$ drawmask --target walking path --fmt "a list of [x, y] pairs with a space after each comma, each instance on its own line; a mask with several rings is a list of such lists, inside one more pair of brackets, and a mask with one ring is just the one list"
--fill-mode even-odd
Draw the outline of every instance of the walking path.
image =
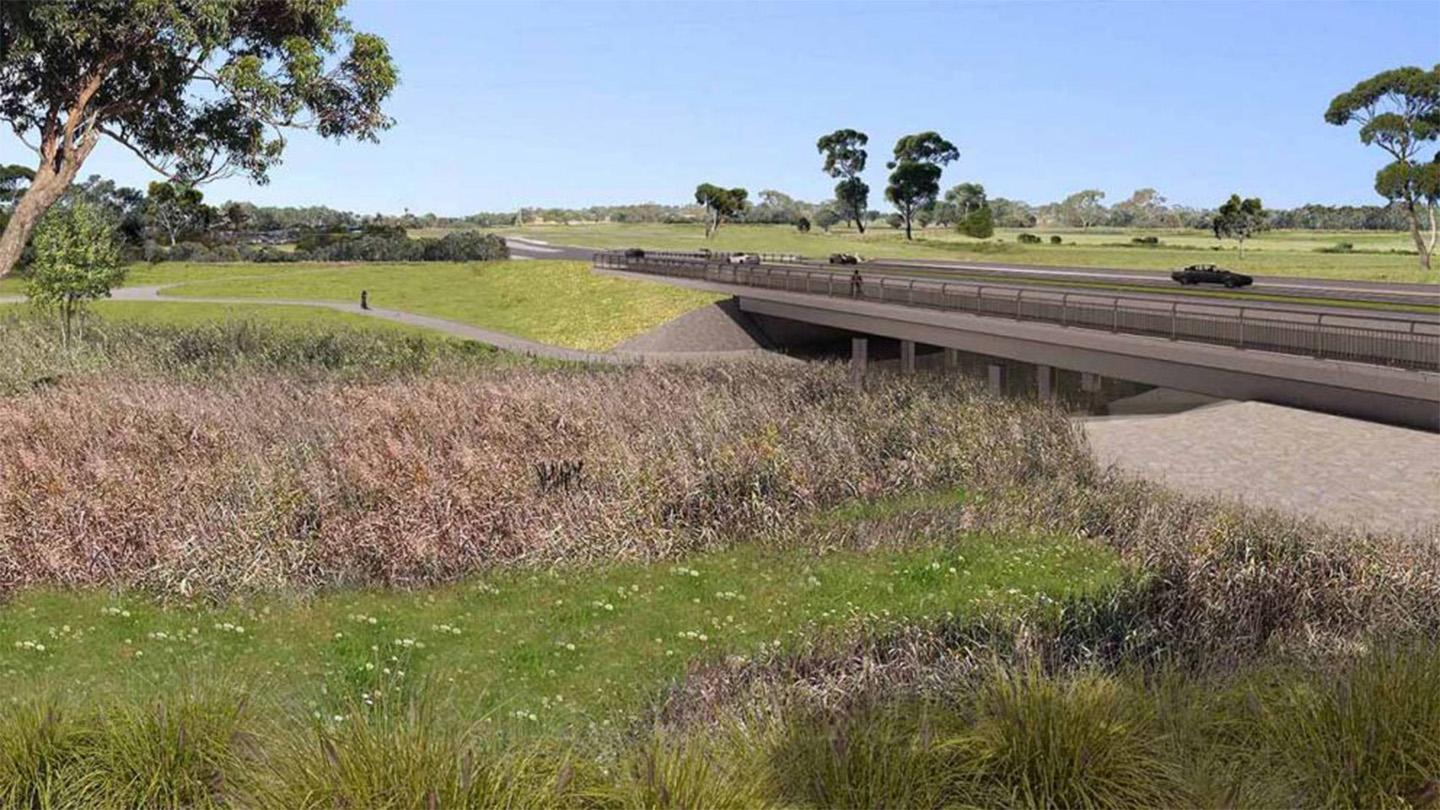
[[[598, 352], [573, 349], [539, 342], [450, 320], [403, 311], [372, 307], [364, 310], [356, 303], [291, 299], [204, 297], [167, 297], [160, 294], [162, 290], [179, 284], [157, 286], [122, 287], [112, 292], [111, 300], [171, 303], [204, 303], [228, 305], [264, 305], [318, 307], [421, 327], [452, 336], [475, 341], [517, 354], [566, 361], [613, 365], [672, 364], [742, 360], [780, 362], [800, 362], [793, 358], [760, 349], [742, 349], [715, 351], [666, 351], [658, 347], [648, 350], [617, 350]], [[27, 299], [17, 296], [0, 296], [0, 303], [19, 303]]]
[[1262, 403], [1224, 400], [1180, 413], [1089, 418], [1082, 421], [1097, 460], [1183, 492], [1232, 498], [1254, 505], [1313, 517], [1330, 524], [1404, 533], [1428, 533], [1440, 526], [1440, 434]]

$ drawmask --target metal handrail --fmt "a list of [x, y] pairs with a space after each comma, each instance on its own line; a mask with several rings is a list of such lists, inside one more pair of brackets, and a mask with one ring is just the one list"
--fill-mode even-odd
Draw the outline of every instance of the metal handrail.
[[[1424, 371], [1440, 371], [1440, 325], [1414, 320], [1368, 321], [1362, 312], [1355, 315], [1327, 314], [1288, 309], [1260, 309], [1222, 302], [1184, 303], [1102, 293], [1009, 289], [1010, 295], [994, 294], [1007, 288], [975, 282], [908, 279], [899, 284], [887, 284], [885, 275], [864, 279], [862, 297], [872, 300], [1016, 320], [1052, 323], [1068, 328], [1082, 328], [1233, 347], [1237, 349], [1268, 351]], [[800, 278], [804, 293], [849, 298], [850, 284], [834, 285], [835, 273], [825, 273], [830, 279], [821, 287], [810, 285], [815, 268], [793, 268], [766, 263], [731, 263], [730, 254], [648, 252], [642, 257], [628, 257], [618, 251], [595, 254], [596, 267], [765, 288], [791, 289], [791, 278]], [[1394, 323], [1395, 327], [1381, 327], [1376, 323]]]

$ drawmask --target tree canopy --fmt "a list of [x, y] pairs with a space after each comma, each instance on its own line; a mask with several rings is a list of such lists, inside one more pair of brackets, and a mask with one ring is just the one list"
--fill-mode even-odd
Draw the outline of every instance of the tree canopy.
[[[1327, 123], [1342, 126], [1355, 122], [1360, 124], [1359, 135], [1362, 144], [1377, 146], [1393, 159], [1376, 173], [1375, 190], [1388, 200], [1402, 204], [1406, 210], [1409, 227], [1424, 269], [1429, 269], [1437, 238], [1436, 206], [1440, 204], [1440, 149], [1427, 158], [1424, 153], [1440, 136], [1440, 63], [1428, 70], [1412, 66], [1385, 71], [1363, 81], [1333, 99], [1325, 114]], [[1427, 214], [1428, 228], [1421, 228], [1420, 217], [1422, 209]]]
[[11, 270], [40, 216], [61, 197], [102, 136], [116, 141], [167, 178], [191, 185], [239, 173], [263, 184], [283, 154], [288, 129], [310, 129], [324, 137], [372, 140], [393, 122], [380, 109], [398, 80], [384, 40], [354, 29], [340, 13], [344, 0], [89, 0], [0, 3], [0, 118], [37, 154], [36, 174], [0, 239], [0, 277]]

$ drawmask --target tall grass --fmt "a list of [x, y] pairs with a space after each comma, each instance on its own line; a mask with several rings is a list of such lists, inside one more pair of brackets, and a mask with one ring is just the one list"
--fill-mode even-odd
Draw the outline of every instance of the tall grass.
[[[1065, 417], [1042, 407], [1007, 405], [949, 381], [921, 378], [863, 392], [852, 390], [838, 366], [782, 369], [729, 366], [705, 369], [630, 369], [606, 372], [512, 367], [361, 381], [240, 373], [204, 383], [133, 375], [97, 378], [0, 401], [0, 594], [28, 585], [140, 587], [169, 594], [373, 584], [414, 585], [452, 580], [492, 565], [666, 558], [745, 537], [794, 538], [804, 515], [829, 504], [921, 489], [997, 489], [1091, 465]], [[569, 470], [559, 484], [548, 471]]]

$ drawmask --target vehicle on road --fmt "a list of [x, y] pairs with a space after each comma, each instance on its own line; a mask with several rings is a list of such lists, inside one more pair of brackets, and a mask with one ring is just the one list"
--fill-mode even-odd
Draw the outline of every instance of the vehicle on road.
[[1185, 267], [1171, 273], [1171, 279], [1183, 285], [1210, 284], [1221, 284], [1228, 288], [1237, 288], [1247, 286], [1253, 283], [1254, 279], [1250, 276], [1238, 273], [1209, 264], [1198, 264]]
[[624, 251], [625, 258], [630, 259], [641, 259], [645, 258], [645, 250], [638, 248], [629, 248]]
[[734, 264], [760, 264], [760, 257], [756, 254], [739, 253], [737, 254], [731, 254], [728, 258], [729, 263]]
[[833, 265], [854, 265], [859, 263], [859, 257], [853, 254], [843, 253], [834, 253], [829, 256], [829, 263]]

